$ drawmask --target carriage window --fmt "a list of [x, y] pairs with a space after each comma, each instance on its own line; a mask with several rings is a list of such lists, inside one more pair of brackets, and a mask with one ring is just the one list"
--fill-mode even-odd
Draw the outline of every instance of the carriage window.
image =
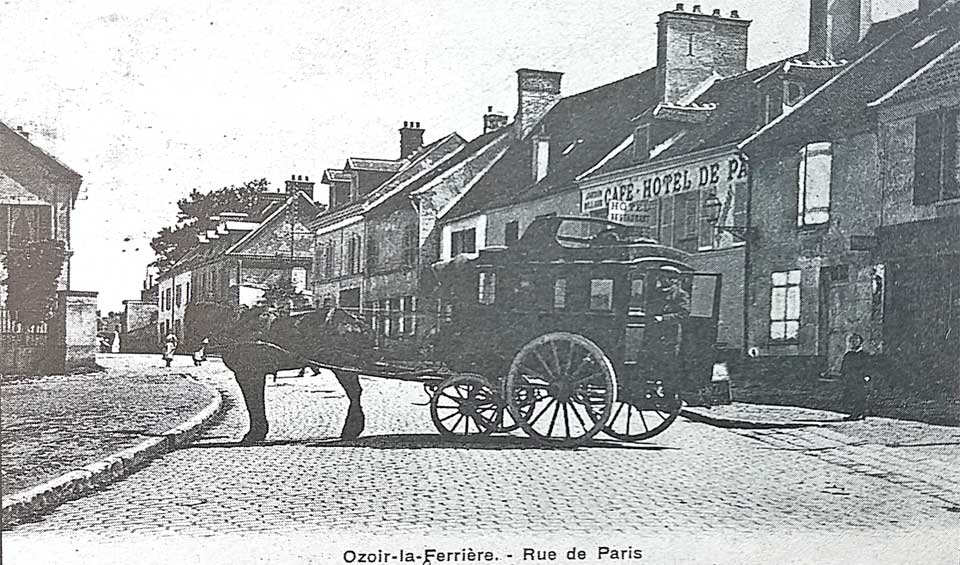
[[491, 305], [495, 303], [496, 273], [488, 272], [482, 272], [479, 274], [478, 297], [478, 302], [482, 305]]
[[638, 314], [642, 315], [644, 312], [644, 280], [642, 276], [631, 280], [631, 292], [629, 304], [629, 313], [634, 315]]
[[555, 279], [554, 288], [554, 309], [564, 309], [566, 305], [567, 282], [565, 278]]
[[590, 292], [590, 309], [608, 311], [612, 310], [613, 304], [613, 279], [591, 279]]

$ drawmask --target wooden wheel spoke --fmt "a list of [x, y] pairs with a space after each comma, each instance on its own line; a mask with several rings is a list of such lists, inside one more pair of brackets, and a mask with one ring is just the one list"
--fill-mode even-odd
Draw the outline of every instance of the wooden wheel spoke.
[[591, 427], [587, 426], [582, 417], [577, 409], [577, 405], [571, 403], [570, 409], [576, 417], [580, 424], [584, 430], [589, 430]]
[[540, 364], [546, 369], [547, 373], [550, 377], [550, 381], [555, 381], [559, 380], [558, 376], [554, 373], [552, 369], [547, 362], [543, 357], [539, 351], [535, 349], [533, 352], [534, 355]]
[[[644, 427], [644, 431], [650, 431], [650, 427], [647, 423], [642, 410], [638, 410], [640, 417]], [[629, 429], [628, 432], [629, 434]]]
[[560, 403], [557, 403], [554, 410], [548, 430], [547, 435], [548, 437], [552, 437], [554, 428], [560, 408]]
[[571, 437], [571, 431], [569, 419], [568, 406], [568, 402], [564, 402], [563, 405], [564, 420], [564, 424], [566, 431], [566, 437]]
[[537, 416], [529, 421], [529, 425], [532, 427], [548, 409], [552, 406], [556, 399], [551, 397], [550, 401], [547, 403]]

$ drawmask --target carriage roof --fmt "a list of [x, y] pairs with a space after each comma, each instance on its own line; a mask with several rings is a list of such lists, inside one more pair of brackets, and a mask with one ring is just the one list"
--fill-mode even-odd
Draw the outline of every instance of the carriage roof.
[[688, 263], [689, 253], [661, 244], [645, 236], [641, 228], [599, 218], [568, 216], [553, 216], [538, 219], [531, 223], [519, 241], [511, 247], [489, 247], [480, 251], [477, 257], [470, 259], [459, 257], [436, 264], [437, 270], [446, 270], [451, 267], [469, 268], [485, 268], [494, 267], [509, 268], [524, 265], [622, 265], [626, 268], [647, 264], [651, 266], [672, 265], [684, 270], [692, 270]]

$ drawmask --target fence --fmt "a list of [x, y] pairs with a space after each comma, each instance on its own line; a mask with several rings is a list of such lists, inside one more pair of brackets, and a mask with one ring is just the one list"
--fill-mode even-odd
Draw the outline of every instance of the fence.
[[0, 308], [0, 373], [6, 374], [27, 373], [35, 373], [43, 366], [47, 351], [48, 339], [48, 327], [46, 323], [27, 326], [17, 320], [14, 314], [5, 308]]

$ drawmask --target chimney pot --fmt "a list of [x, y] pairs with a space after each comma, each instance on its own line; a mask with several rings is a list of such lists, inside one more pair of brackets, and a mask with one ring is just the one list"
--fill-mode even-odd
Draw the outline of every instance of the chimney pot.
[[493, 106], [488, 106], [488, 112], [492, 112], [493, 110]]
[[694, 5], [693, 8], [693, 13], [699, 14], [700, 12], [701, 14], [701, 5]]
[[675, 11], [683, 12], [684, 10], [684, 4], [682, 3], [677, 3], [676, 6]]
[[298, 175], [297, 178], [298, 181], [302, 181], [302, 175]]
[[291, 181], [292, 181], [296, 180], [296, 176], [295, 175], [291, 175]]
[[309, 181], [309, 176], [304, 176], [304, 180], [307, 181]]
[[738, 10], [732, 10], [730, 14], [731, 19], [739, 19], [739, 14]]
[[720, 17], [721, 15], [721, 10], [719, 9], [714, 9], [712, 13], [712, 15], [716, 17]]

